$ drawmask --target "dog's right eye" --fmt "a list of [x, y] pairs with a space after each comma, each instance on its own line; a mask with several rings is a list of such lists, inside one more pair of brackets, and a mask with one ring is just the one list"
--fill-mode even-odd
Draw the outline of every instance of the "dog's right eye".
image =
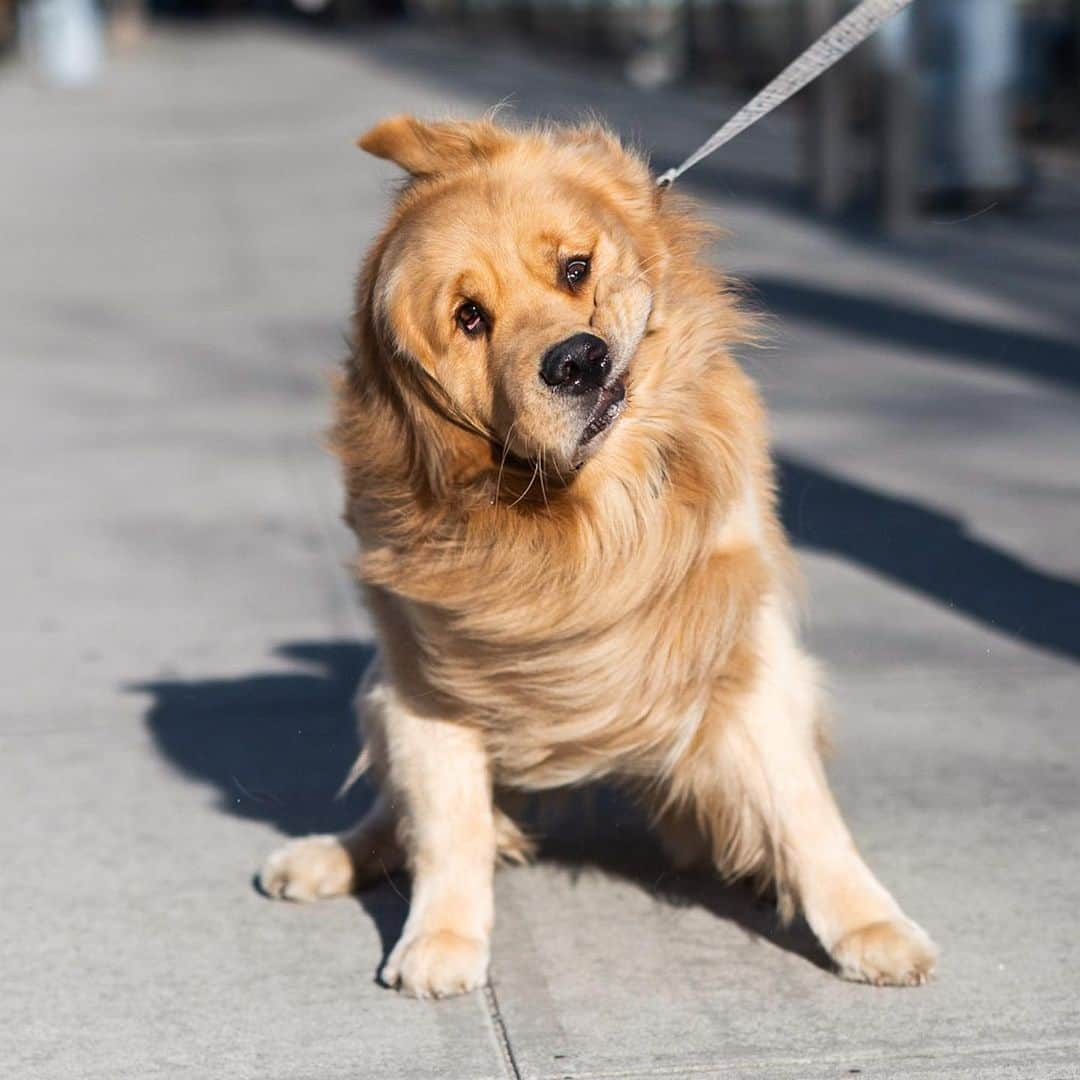
[[459, 325], [464, 332], [471, 336], [480, 332], [484, 327], [484, 314], [478, 305], [471, 301], [466, 301], [457, 310], [456, 318]]
[[576, 257], [567, 262], [564, 268], [564, 275], [566, 283], [572, 290], [582, 283], [589, 274], [590, 260], [586, 257]]

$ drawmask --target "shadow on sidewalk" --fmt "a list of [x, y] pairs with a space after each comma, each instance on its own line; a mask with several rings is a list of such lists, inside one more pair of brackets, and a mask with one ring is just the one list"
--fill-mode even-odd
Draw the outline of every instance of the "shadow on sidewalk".
[[910, 500], [893, 497], [783, 455], [778, 458], [782, 520], [797, 546], [829, 552], [849, 560], [993, 630], [1066, 657], [1080, 659], [1080, 584], [1035, 569], [965, 531], [963, 521]]
[[342, 829], [356, 822], [371, 798], [360, 783], [338, 801], [336, 794], [360, 750], [360, 740], [351, 705], [359, 679], [375, 652], [370, 645], [341, 641], [291, 643], [275, 649], [276, 655], [298, 663], [308, 670], [261, 673], [233, 679], [158, 681], [132, 686], [134, 691], [153, 695], [145, 720], [158, 750], [180, 773], [212, 786], [221, 812], [266, 822], [288, 836]]
[[[362, 745], [352, 703], [360, 678], [375, 654], [371, 644], [333, 640], [289, 643], [276, 648], [275, 655], [297, 663], [305, 670], [260, 673], [243, 677], [200, 680], [158, 680], [129, 687], [152, 698], [144, 720], [160, 753], [178, 772], [209, 786], [222, 813], [268, 823], [287, 836], [340, 831], [358, 822], [372, 802], [371, 789], [361, 780], [340, 798], [335, 798]], [[361, 893], [359, 900], [377, 928], [385, 955], [398, 938], [407, 912], [408, 883], [396, 879]], [[256, 873], [257, 865], [236, 867], [237, 878]], [[257, 857], [269, 855], [275, 843]]]
[[771, 314], [817, 323], [835, 331], [875, 339], [933, 355], [933, 359], [954, 358], [975, 365], [1032, 376], [1074, 388], [1080, 387], [1080, 345], [1021, 330], [1001, 327], [927, 311], [886, 300], [837, 291], [788, 278], [756, 276], [751, 279], [756, 295]]
[[741, 928], [749, 935], [804, 958], [823, 970], [833, 970], [833, 963], [800, 915], [787, 927], [780, 922], [773, 895], [758, 894], [751, 884], [742, 880], [728, 885], [707, 869], [679, 871], [672, 867], [651, 830], [645, 817], [630, 800], [612, 788], [600, 783], [576, 792], [552, 795], [550, 811], [541, 797], [525, 813], [526, 828], [539, 836], [539, 861], [560, 867], [574, 878], [595, 873], [632, 883], [649, 895], [677, 907], [697, 906]]

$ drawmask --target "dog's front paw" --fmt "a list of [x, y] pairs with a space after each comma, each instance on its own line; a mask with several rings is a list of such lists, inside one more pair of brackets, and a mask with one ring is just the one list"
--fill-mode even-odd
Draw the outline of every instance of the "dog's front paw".
[[258, 878], [260, 888], [268, 896], [300, 902], [304, 902], [344, 895], [352, 890], [354, 875], [353, 865], [348, 853], [336, 837], [328, 835], [315, 835], [291, 841], [273, 853], [264, 863]]
[[914, 986], [924, 984], [933, 973], [939, 952], [927, 934], [914, 923], [903, 918], [871, 923], [847, 934], [832, 948], [832, 955], [843, 977], [880, 986]]
[[460, 935], [450, 930], [441, 930], [398, 942], [384, 966], [381, 977], [385, 984], [418, 998], [440, 998], [465, 993], [486, 985], [489, 960], [488, 941]]

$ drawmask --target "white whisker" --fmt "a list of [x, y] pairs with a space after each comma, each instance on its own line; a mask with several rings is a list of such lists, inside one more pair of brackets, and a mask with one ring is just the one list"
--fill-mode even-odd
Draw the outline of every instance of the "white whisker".
[[565, 489], [566, 486], [566, 481], [557, 464], [557, 458], [553, 457], [552, 463], [560, 482]]
[[505, 439], [497, 477], [497, 483], [493, 503], [497, 505], [501, 487], [501, 482], [511, 440], [516, 422], [515, 420], [511, 425]]
[[509, 505], [508, 509], [516, 506], [527, 496], [533, 485], [538, 475], [538, 463], [535, 469], [528, 485], [515, 501]]
[[544, 503], [550, 515], [550, 507], [547, 496], [544, 475], [544, 471], [543, 458], [544, 454], [542, 446], [538, 450], [538, 456], [537, 460], [538, 468], [538, 473], [540, 480], [540, 485]]

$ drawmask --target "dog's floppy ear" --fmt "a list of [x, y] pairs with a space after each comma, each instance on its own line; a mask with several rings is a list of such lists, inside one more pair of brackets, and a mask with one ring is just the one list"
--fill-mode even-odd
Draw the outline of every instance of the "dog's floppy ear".
[[421, 121], [410, 115], [399, 115], [382, 121], [356, 141], [360, 148], [376, 156], [396, 163], [413, 176], [420, 177], [446, 174], [465, 167], [474, 162], [492, 157], [510, 141], [509, 133], [487, 120], [427, 122]]

